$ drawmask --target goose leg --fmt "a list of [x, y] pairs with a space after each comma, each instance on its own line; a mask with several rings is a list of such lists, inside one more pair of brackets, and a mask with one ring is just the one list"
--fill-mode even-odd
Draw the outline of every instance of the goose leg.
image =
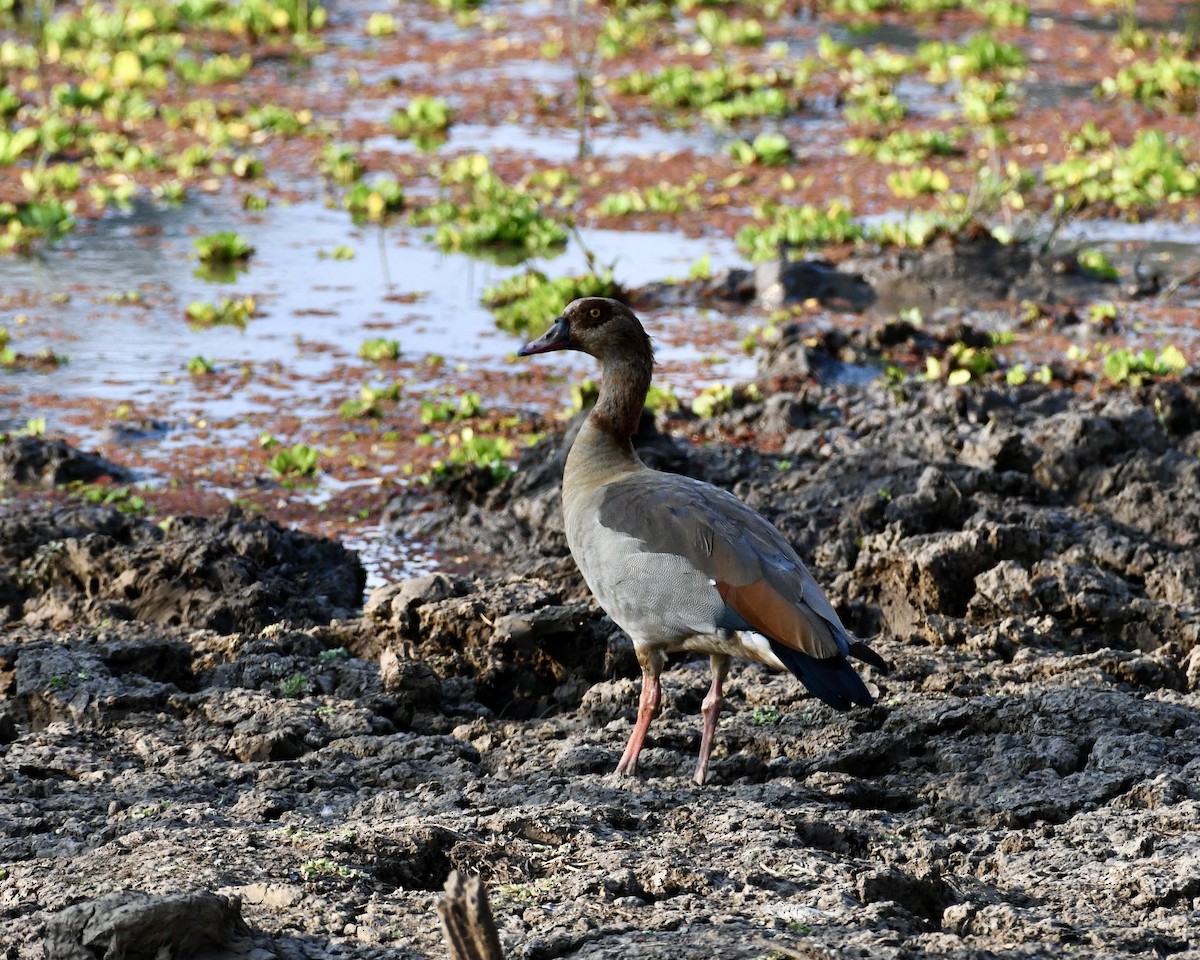
[[636, 773], [637, 762], [645, 740], [650, 724], [659, 711], [661, 703], [661, 687], [660, 676], [663, 664], [661, 657], [651, 657], [642, 663], [643, 679], [637, 718], [635, 725], [616, 770], [617, 775], [632, 775]]
[[711, 687], [702, 704], [703, 726], [698, 765], [693, 779], [699, 785], [703, 785], [707, 776], [709, 762], [719, 715], [723, 705], [722, 686], [729, 672], [729, 656], [715, 654], [710, 657], [712, 680]]

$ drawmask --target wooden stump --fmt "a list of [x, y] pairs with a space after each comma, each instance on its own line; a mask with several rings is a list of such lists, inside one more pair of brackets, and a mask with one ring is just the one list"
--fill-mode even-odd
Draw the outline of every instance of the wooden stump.
[[445, 895], [437, 907], [443, 933], [449, 948], [451, 960], [504, 960], [498, 935], [485, 890], [479, 877], [475, 876], [465, 880], [457, 870], [450, 873], [445, 885]]

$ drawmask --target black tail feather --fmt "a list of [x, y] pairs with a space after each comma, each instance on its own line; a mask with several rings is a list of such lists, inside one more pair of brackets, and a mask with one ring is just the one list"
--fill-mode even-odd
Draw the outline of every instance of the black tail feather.
[[849, 652], [851, 656], [875, 668], [885, 675], [891, 672], [891, 664], [872, 649], [863, 641], [857, 640], [849, 643]]
[[811, 693], [827, 704], [839, 710], [849, 710], [852, 705], [869, 706], [875, 701], [861, 678], [846, 658], [841, 656], [819, 660], [768, 637], [773, 652], [790, 671], [797, 676]]

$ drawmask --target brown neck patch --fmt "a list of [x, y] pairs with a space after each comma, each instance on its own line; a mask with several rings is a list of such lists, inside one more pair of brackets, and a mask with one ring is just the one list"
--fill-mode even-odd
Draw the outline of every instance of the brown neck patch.
[[589, 418], [593, 424], [632, 452], [631, 439], [636, 432], [650, 384], [653, 361], [652, 356], [626, 359], [616, 363], [610, 362], [602, 364], [602, 381], [598, 400]]

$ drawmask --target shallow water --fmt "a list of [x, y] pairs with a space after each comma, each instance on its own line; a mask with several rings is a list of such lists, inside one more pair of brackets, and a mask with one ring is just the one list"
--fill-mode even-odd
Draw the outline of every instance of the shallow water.
[[[404, 227], [356, 227], [345, 213], [314, 202], [274, 206], [250, 219], [221, 198], [203, 198], [170, 211], [145, 204], [107, 220], [41, 260], [0, 259], [0, 287], [10, 296], [26, 293], [37, 306], [25, 311], [29, 322], [12, 327], [14, 346], [27, 354], [47, 346], [69, 357], [69, 363], [51, 373], [18, 372], [0, 378], [0, 397], [17, 404], [32, 392], [94, 397], [115, 403], [143, 400], [170, 401], [170, 394], [201, 401], [184, 369], [191, 356], [202, 355], [215, 361], [219, 369], [276, 361], [298, 380], [320, 379], [355, 357], [364, 339], [383, 337], [398, 339], [407, 358], [438, 354], [450, 361], [497, 367], [505, 364], [520, 340], [496, 329], [491, 313], [479, 302], [484, 289], [524, 269], [438, 252], [419, 231]], [[669, 276], [683, 276], [703, 254], [717, 267], [738, 262], [733, 243], [719, 240], [693, 240], [672, 234], [594, 230], [580, 234], [600, 264], [613, 265], [617, 280], [632, 287]], [[230, 284], [196, 278], [192, 236], [234, 228], [256, 248], [247, 268]], [[190, 301], [254, 295], [261, 313], [242, 330], [227, 325], [192, 331], [183, 314]], [[241, 396], [210, 398], [203, 398], [209, 417], [230, 417], [256, 408], [255, 400]], [[586, 259], [578, 242], [550, 263], [532, 262], [555, 275], [586, 271]], [[684, 346], [662, 350], [664, 361], [693, 359], [695, 351]], [[354, 259], [336, 260], [328, 255], [339, 245], [354, 249]], [[141, 303], [105, 302], [133, 290], [140, 294]], [[297, 415], [314, 414], [302, 396], [295, 398]], [[388, 302], [395, 296], [414, 297], [413, 302]], [[739, 373], [751, 366], [734, 361]]]

